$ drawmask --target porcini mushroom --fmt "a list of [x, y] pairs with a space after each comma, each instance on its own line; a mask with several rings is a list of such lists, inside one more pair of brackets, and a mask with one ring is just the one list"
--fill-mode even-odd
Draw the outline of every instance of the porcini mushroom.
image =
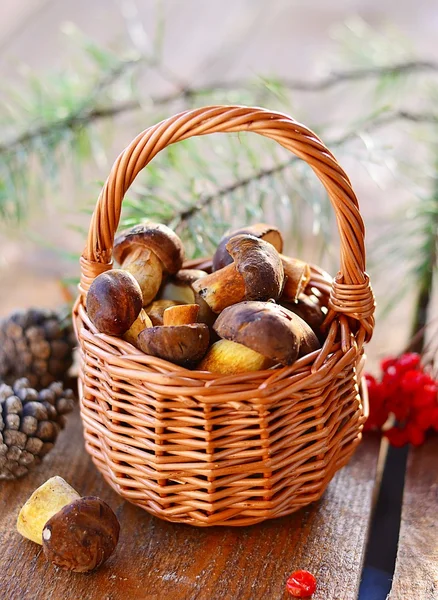
[[212, 326], [215, 320], [216, 316], [205, 301], [200, 294], [193, 289], [193, 284], [198, 280], [207, 276], [207, 272], [197, 269], [181, 269], [174, 275], [168, 279], [162, 287], [159, 293], [159, 298], [189, 304], [195, 303], [199, 305], [199, 309], [198, 321], [206, 324]]
[[234, 260], [233, 264], [229, 265], [194, 282], [192, 286], [194, 290], [200, 294], [215, 313], [219, 313], [227, 307], [245, 300], [260, 300], [277, 299], [281, 294], [284, 283], [284, 271], [279, 254], [270, 243], [246, 234], [240, 234], [231, 238], [225, 246]]
[[285, 302], [280, 298], [279, 303], [287, 309], [301, 317], [312, 329], [321, 343], [325, 340], [325, 335], [321, 329], [321, 326], [327, 314], [327, 309], [323, 309], [319, 304], [306, 294], [300, 294], [296, 302], [295, 303]]
[[184, 258], [184, 249], [180, 238], [167, 226], [150, 222], [146, 222], [121, 233], [115, 238], [113, 252], [115, 260], [120, 264], [122, 269], [129, 271], [139, 283], [143, 296], [143, 305], [146, 306], [151, 303], [157, 294], [162, 282], [163, 273], [174, 274], [181, 268]]
[[[283, 307], [271, 302], [266, 302], [249, 301], [230, 306], [223, 311], [215, 322], [214, 328], [220, 337], [246, 347], [276, 363], [289, 365], [302, 356], [320, 348], [319, 341], [310, 327], [299, 317]], [[230, 371], [224, 371], [225, 367], [221, 364], [217, 368], [218, 372], [233, 372], [232, 367], [237, 349], [228, 356]], [[215, 361], [209, 361], [209, 352], [198, 368], [202, 370], [207, 363], [209, 370], [215, 371]], [[242, 372], [242, 364], [240, 364], [238, 372]]]
[[258, 223], [250, 226], [237, 229], [224, 235], [220, 241], [213, 258], [212, 264], [214, 272], [232, 263], [233, 259], [229, 253], [226, 247], [231, 238], [239, 234], [248, 234], [270, 243], [280, 254], [283, 250], [283, 239], [281, 233], [276, 227], [263, 223]]
[[289, 257], [284, 255], [280, 255], [284, 271], [285, 279], [285, 283], [281, 297], [286, 301], [291, 302], [295, 302], [300, 294], [303, 293], [310, 279], [311, 274], [310, 267], [307, 263], [299, 259]]
[[[207, 351], [209, 343], [209, 328], [205, 323], [188, 322], [200, 308], [196, 305], [179, 305], [165, 310], [163, 317], [164, 326], [156, 326], [143, 330], [137, 338], [138, 347], [147, 354], [161, 358], [185, 367], [190, 367], [200, 361]], [[171, 314], [165, 315], [170, 310]], [[172, 325], [165, 325], [172, 322]]]
[[99, 498], [90, 496], [82, 498], [62, 477], [55, 476], [48, 480], [33, 493], [20, 511], [17, 522], [17, 529], [23, 536], [43, 546], [43, 550], [47, 559], [58, 567], [77, 572], [88, 572], [95, 569], [108, 559], [117, 545], [120, 528], [118, 520], [111, 508]]
[[137, 318], [142, 307], [142, 295], [140, 287], [136, 280], [129, 272], [119, 269], [112, 269], [97, 276], [92, 283], [88, 291], [86, 299], [86, 307], [88, 316], [99, 332], [121, 337], [132, 325]]
[[128, 342], [137, 347], [137, 338], [140, 332], [149, 327], [153, 327], [152, 321], [144, 309], [141, 310], [137, 318], [128, 330], [123, 336], [123, 339]]
[[181, 303], [171, 300], [158, 299], [160, 300], [154, 300], [150, 305], [146, 306], [144, 310], [145, 310], [151, 320], [153, 326], [159, 326], [163, 325], [163, 317], [164, 311], [168, 308], [172, 306], [176, 306]]
[[259, 353], [241, 344], [229, 340], [221, 339], [212, 345], [202, 360], [195, 369], [202, 371], [208, 371], [224, 375], [263, 370], [269, 368], [275, 364], [275, 362]]

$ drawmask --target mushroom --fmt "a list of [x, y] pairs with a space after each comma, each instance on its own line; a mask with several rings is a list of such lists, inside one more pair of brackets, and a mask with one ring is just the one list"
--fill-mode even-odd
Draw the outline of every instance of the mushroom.
[[281, 294], [284, 283], [284, 271], [279, 254], [270, 243], [246, 234], [240, 234], [231, 238], [226, 245], [228, 251], [234, 259], [233, 263], [196, 281], [192, 286], [195, 291], [200, 294], [215, 313], [219, 313], [227, 307], [245, 300], [260, 300], [277, 299]]
[[146, 222], [121, 233], [115, 238], [113, 252], [115, 260], [120, 264], [122, 269], [129, 271], [139, 283], [143, 296], [143, 306], [150, 304], [157, 294], [163, 280], [163, 273], [174, 274], [181, 268], [184, 258], [184, 249], [180, 238], [167, 226], [150, 222]]
[[[139, 334], [137, 341], [139, 348], [147, 354], [161, 358], [185, 367], [190, 367], [200, 361], [207, 351], [209, 343], [209, 329], [206, 324], [193, 322], [187, 324], [199, 310], [198, 305], [179, 305], [165, 310], [163, 316], [163, 326], [156, 326], [146, 329]], [[165, 323], [172, 323], [170, 326]]]
[[[248, 301], [231, 306], [225, 309], [217, 319], [214, 328], [220, 337], [246, 347], [276, 363], [289, 365], [302, 356], [320, 348], [319, 341], [310, 327], [298, 316], [273, 302], [266, 302]], [[239, 371], [232, 371], [236, 349], [227, 356], [230, 366], [228, 372], [243, 372], [242, 364], [239, 363]], [[216, 366], [214, 361], [209, 362], [210, 351], [198, 368], [203, 368], [207, 363], [212, 371]], [[224, 365], [218, 367], [219, 372], [224, 372]], [[253, 370], [250, 363], [248, 370]]]
[[211, 327], [214, 323], [216, 316], [199, 293], [194, 291], [193, 287], [193, 283], [202, 278], [207, 276], [207, 272], [197, 269], [181, 269], [172, 277], [167, 280], [162, 287], [159, 294], [159, 298], [166, 300], [170, 300], [190, 304], [194, 303], [199, 305], [200, 309], [198, 317], [199, 322], [205, 323]]
[[179, 305], [181, 303], [171, 300], [167, 300], [162, 299], [158, 300], [155, 300], [149, 305], [144, 309], [148, 315], [151, 321], [153, 326], [159, 326], [163, 325], [163, 315], [165, 310], [170, 307]]
[[123, 336], [123, 339], [128, 342], [137, 347], [137, 338], [139, 333], [145, 329], [153, 326], [152, 320], [148, 315], [144, 309], [141, 310], [137, 318], [128, 330]]
[[43, 550], [47, 559], [58, 567], [77, 572], [88, 572], [94, 570], [107, 560], [114, 550], [118, 541], [120, 528], [118, 520], [111, 508], [103, 500], [91, 496], [82, 498], [62, 477], [55, 476], [48, 480], [33, 493], [20, 511], [17, 522], [17, 528], [20, 534], [43, 546]]
[[312, 329], [322, 344], [326, 336], [321, 330], [321, 326], [326, 316], [327, 310], [306, 294], [300, 294], [296, 302], [295, 303], [285, 302], [280, 298], [279, 303], [287, 309], [301, 317]]
[[283, 249], [283, 239], [281, 233], [276, 227], [263, 223], [258, 223], [251, 226], [240, 228], [224, 235], [220, 241], [212, 261], [213, 271], [216, 271], [232, 263], [233, 260], [226, 247], [231, 238], [239, 234], [248, 234], [272, 244], [277, 251], [281, 253]]
[[140, 287], [136, 280], [129, 272], [119, 269], [114, 269], [100, 274], [94, 279], [87, 293], [86, 304], [87, 314], [99, 332], [121, 337], [130, 328], [137, 318], [142, 307], [142, 295]]
[[208, 371], [224, 375], [263, 370], [269, 368], [275, 364], [275, 362], [259, 353], [241, 344], [229, 340], [221, 339], [213, 344], [201, 362], [197, 365], [196, 369], [202, 371]]
[[299, 259], [289, 257], [284, 255], [280, 255], [284, 271], [285, 279], [285, 285], [281, 297], [288, 302], [295, 302], [300, 294], [303, 293], [310, 279], [311, 274], [310, 267], [307, 263]]

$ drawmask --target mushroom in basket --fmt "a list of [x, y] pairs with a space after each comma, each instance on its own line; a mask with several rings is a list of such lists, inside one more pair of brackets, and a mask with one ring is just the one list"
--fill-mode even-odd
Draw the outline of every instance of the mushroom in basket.
[[276, 364], [289, 365], [302, 356], [320, 348], [320, 343], [311, 328], [301, 318], [273, 302], [246, 301], [226, 308], [219, 316], [214, 325], [215, 330], [222, 339], [212, 345], [209, 351], [197, 367], [198, 370], [204, 370], [224, 374], [231, 374], [258, 370], [271, 367]]
[[210, 336], [208, 325], [196, 322], [199, 309], [199, 305], [193, 304], [191, 305], [179, 305], [167, 308], [163, 315], [163, 325], [151, 327], [144, 330], [138, 335], [137, 346], [146, 354], [158, 357], [185, 367], [193, 366], [202, 359], [208, 348]]
[[260, 300], [277, 299], [283, 290], [284, 282], [284, 271], [279, 254], [271, 244], [248, 234], [240, 234], [231, 238], [226, 245], [226, 248], [234, 260], [233, 263], [198, 280], [191, 286], [203, 298], [215, 313], [219, 313], [224, 309], [243, 300]]
[[[280, 256], [284, 272], [284, 288], [282, 291], [282, 296], [286, 301], [295, 302], [300, 294], [303, 292], [310, 278], [310, 268], [308, 264], [300, 259], [288, 257], [283, 254], [283, 239], [281, 233], [276, 227], [263, 223], [258, 223], [251, 226], [237, 229], [223, 236], [218, 246], [213, 258], [213, 271], [217, 271], [222, 269], [233, 262], [234, 255], [229, 250], [227, 246], [231, 239], [238, 235], [250, 235], [270, 244], [276, 249]], [[264, 298], [245, 297], [248, 300], [264, 299]]]
[[164, 274], [174, 274], [181, 268], [184, 258], [184, 249], [181, 240], [170, 228], [162, 224], [146, 222], [121, 233], [115, 238], [113, 252], [115, 260], [120, 264], [121, 268], [131, 273], [139, 283], [143, 296], [143, 306], [149, 305], [155, 298], [161, 285]]

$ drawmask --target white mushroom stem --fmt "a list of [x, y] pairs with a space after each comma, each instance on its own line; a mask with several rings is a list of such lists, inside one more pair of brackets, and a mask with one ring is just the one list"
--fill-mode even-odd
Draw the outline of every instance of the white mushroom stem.
[[17, 521], [17, 530], [23, 536], [41, 545], [42, 545], [42, 534], [44, 527], [48, 520], [65, 506], [81, 497], [65, 480], [58, 476], [55, 476], [46, 481], [43, 485], [36, 489], [21, 509]]
[[138, 246], [129, 253], [123, 261], [121, 267], [132, 274], [139, 284], [143, 295], [143, 306], [146, 306], [152, 302], [156, 296], [162, 283], [163, 273], [162, 263], [155, 253], [148, 249]]

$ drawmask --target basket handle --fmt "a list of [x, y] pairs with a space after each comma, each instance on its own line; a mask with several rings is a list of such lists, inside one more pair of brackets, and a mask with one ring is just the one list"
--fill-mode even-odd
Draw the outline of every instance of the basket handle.
[[86, 245], [81, 260], [81, 277], [80, 292], [85, 295], [93, 279], [99, 274], [111, 268], [114, 237], [118, 226], [124, 195], [140, 171], [154, 158], [157, 153], [169, 145], [192, 137], [214, 133], [251, 131], [274, 140], [310, 165], [324, 186], [330, 198], [336, 216], [340, 238], [340, 270], [333, 283], [329, 304], [332, 317], [339, 312], [356, 320], [356, 333], [362, 329], [361, 339], [370, 339], [373, 328], [374, 298], [365, 269], [364, 226], [357, 199], [347, 176], [332, 154], [311, 130], [284, 114], [260, 108], [237, 106], [210, 106], [182, 112], [159, 123], [140, 133], [118, 157], [100, 194], [91, 221]]

